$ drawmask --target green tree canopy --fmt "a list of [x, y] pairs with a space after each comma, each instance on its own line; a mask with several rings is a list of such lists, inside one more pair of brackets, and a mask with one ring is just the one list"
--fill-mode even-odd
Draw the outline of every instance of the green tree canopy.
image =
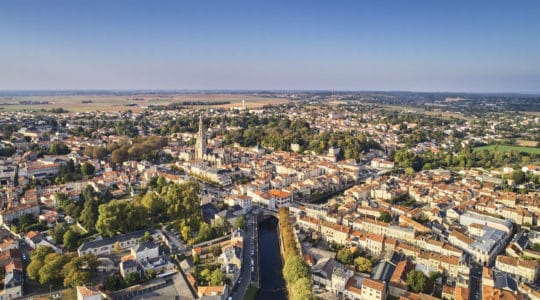
[[91, 164], [87, 162], [86, 162], [81, 165], [81, 173], [86, 176], [93, 176], [95, 171], [95, 167]]
[[[134, 205], [128, 202], [118, 201], [111, 201], [110, 203], [99, 205], [98, 218], [96, 224], [96, 230], [100, 233], [107, 236], [112, 236], [119, 233], [126, 233], [140, 229], [148, 225], [147, 221], [148, 217], [147, 210], [143, 207], [138, 205]], [[122, 222], [118, 222], [118, 220], [122, 220]]]
[[406, 281], [410, 288], [412, 292], [418, 293], [423, 291], [426, 289], [427, 283], [428, 278], [425, 276], [423, 272], [415, 270], [411, 270], [407, 275]]
[[290, 299], [293, 300], [307, 300], [314, 299], [311, 291], [312, 287], [312, 284], [310, 279], [305, 277], [299, 279], [295, 282], [292, 285]]
[[78, 234], [74, 231], [70, 229], [71, 230], [67, 230], [63, 236], [63, 241], [64, 247], [70, 251], [72, 251], [76, 249], [78, 245]]
[[517, 184], [521, 184], [525, 182], [526, 182], [526, 175], [523, 171], [519, 170], [512, 172], [511, 179]]
[[349, 264], [353, 264], [354, 255], [353, 254], [349, 248], [345, 248], [345, 247], [338, 251], [336, 255], [336, 259], [344, 264], [351, 265]]
[[63, 283], [63, 277], [60, 271], [66, 263], [70, 261], [71, 256], [55, 253], [51, 253], [46, 255], [43, 261], [44, 262], [42, 267], [39, 271], [39, 281], [41, 285], [51, 284], [55, 284], [59, 285]]
[[223, 282], [225, 278], [225, 277], [222, 271], [218, 268], [218, 269], [213, 270], [210, 276], [210, 280], [209, 281], [210, 285], [221, 285]]
[[372, 271], [372, 264], [371, 260], [368, 259], [360, 256], [355, 259], [354, 258], [354, 263], [355, 267], [358, 272], [369, 273]]
[[56, 244], [58, 244], [63, 243], [63, 239], [64, 235], [67, 230], [65, 223], [57, 223], [53, 228], [49, 230], [49, 234], [53, 239]]
[[378, 220], [386, 223], [390, 223], [392, 220], [392, 215], [389, 213], [385, 211], [384, 211], [380, 213], [380, 218], [379, 216]]
[[286, 281], [291, 283], [295, 282], [300, 278], [306, 277], [306, 278], [310, 276], [309, 268], [306, 264], [303, 259], [300, 255], [294, 255], [286, 260], [283, 269], [283, 274]]
[[239, 216], [235, 221], [235, 226], [233, 226], [237, 229], [244, 229], [246, 225], [246, 220], [244, 216]]

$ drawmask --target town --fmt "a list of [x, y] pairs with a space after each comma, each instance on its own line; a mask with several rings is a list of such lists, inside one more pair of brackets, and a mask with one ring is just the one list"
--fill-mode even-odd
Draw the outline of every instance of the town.
[[[2, 299], [141, 299], [145, 298], [184, 299], [255, 299], [256, 294], [278, 289], [278, 296], [296, 299], [540, 299], [540, 148], [539, 115], [493, 111], [452, 112], [387, 106], [364, 96], [285, 94], [286, 103], [253, 106], [240, 94], [238, 102], [186, 102], [155, 106], [137, 102], [120, 110], [72, 112], [68, 109], [0, 111], [0, 170]], [[266, 240], [268, 231], [278, 235], [275, 241]], [[440, 102], [453, 103], [456, 99], [444, 98]]]

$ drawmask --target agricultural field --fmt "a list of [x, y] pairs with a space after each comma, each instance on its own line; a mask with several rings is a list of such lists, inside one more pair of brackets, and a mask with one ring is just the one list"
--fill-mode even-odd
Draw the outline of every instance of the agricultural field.
[[532, 154], [540, 154], [540, 148], [526, 147], [521, 146], [499, 145], [491, 145], [489, 146], [483, 146], [474, 148], [474, 151], [491, 150], [499, 152], [505, 152], [509, 151], [524, 152]]
[[420, 107], [407, 106], [389, 105], [382, 105], [381, 108], [386, 111], [395, 112], [412, 112], [426, 115], [430, 116], [439, 117], [447, 119], [453, 118], [458, 119], [467, 119], [467, 117], [460, 113], [456, 112], [444, 111], [440, 109], [426, 110]]
[[516, 143], [518, 146], [527, 147], [535, 147], [539, 144], [538, 143], [537, 141], [525, 140], [518, 139], [517, 141], [516, 139]]
[[[166, 105], [177, 102], [191, 101], [204, 102], [208, 101], [217, 102], [228, 102], [226, 103], [211, 105], [192, 105], [189, 107], [198, 108], [241, 108], [243, 98], [247, 108], [255, 108], [270, 104], [280, 104], [287, 103], [289, 100], [285, 98], [275, 97], [265, 97], [255, 94], [214, 94], [194, 93], [192, 94], [151, 94], [129, 95], [79, 95], [57, 96], [29, 96], [7, 97], [0, 97], [0, 111], [12, 112], [13, 111], [35, 111], [48, 110], [62, 108], [71, 112], [112, 111], [124, 111], [128, 110], [139, 112], [149, 105]], [[46, 104], [22, 104], [21, 101], [34, 103], [41, 102]]]

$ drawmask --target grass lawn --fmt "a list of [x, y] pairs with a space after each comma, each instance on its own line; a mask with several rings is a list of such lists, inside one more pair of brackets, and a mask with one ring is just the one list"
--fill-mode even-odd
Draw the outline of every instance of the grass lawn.
[[258, 290], [258, 288], [251, 284], [250, 284], [247, 289], [246, 294], [244, 298], [244, 300], [252, 300], [256, 299], [256, 294]]
[[513, 151], [520, 152], [524, 152], [532, 154], [540, 154], [540, 148], [524, 147], [517, 146], [501, 145], [492, 145], [488, 146], [475, 147], [473, 151], [491, 150], [501, 152]]

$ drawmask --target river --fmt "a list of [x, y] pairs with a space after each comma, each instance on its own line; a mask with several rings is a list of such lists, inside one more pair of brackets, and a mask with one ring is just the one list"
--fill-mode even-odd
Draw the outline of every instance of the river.
[[285, 289], [285, 283], [282, 274], [282, 263], [278, 240], [278, 220], [275, 218], [271, 218], [262, 222], [259, 226], [259, 251], [260, 277], [261, 287], [258, 292], [256, 298], [258, 300], [276, 300], [287, 299]]

